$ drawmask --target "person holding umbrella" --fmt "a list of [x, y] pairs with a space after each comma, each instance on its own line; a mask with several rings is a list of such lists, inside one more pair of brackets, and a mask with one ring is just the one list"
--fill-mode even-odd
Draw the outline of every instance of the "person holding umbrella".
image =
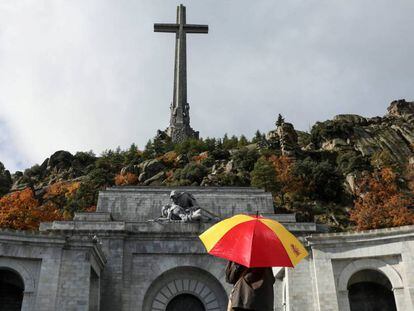
[[228, 311], [245, 310], [273, 311], [274, 301], [274, 297], [273, 286], [275, 279], [271, 268], [249, 268], [231, 261], [229, 261], [226, 268], [226, 281], [231, 284], [233, 284], [233, 288], [229, 300]]
[[273, 285], [275, 281], [271, 267], [293, 267], [308, 255], [307, 251], [294, 235], [275, 220], [261, 217], [257, 212], [255, 216], [240, 214], [219, 222], [201, 234], [200, 238], [209, 254], [229, 260], [226, 270], [226, 280], [234, 286], [230, 296], [228, 310], [273, 311]]

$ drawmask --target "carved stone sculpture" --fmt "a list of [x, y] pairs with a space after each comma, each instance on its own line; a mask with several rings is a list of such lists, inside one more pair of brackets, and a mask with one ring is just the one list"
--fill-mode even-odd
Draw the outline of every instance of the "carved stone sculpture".
[[199, 207], [197, 202], [193, 195], [187, 192], [180, 192], [173, 190], [170, 195], [170, 203], [162, 207], [161, 212], [161, 217], [158, 218], [157, 221], [171, 221], [194, 222], [206, 222], [214, 219], [208, 215], [215, 216], [200, 207]]

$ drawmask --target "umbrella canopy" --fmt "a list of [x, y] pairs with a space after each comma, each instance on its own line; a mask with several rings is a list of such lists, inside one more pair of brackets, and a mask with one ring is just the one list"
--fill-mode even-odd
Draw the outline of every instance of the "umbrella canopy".
[[204, 232], [200, 237], [209, 254], [235, 262], [248, 267], [294, 267], [301, 260], [308, 255], [306, 250], [293, 234], [292, 234], [277, 221], [259, 216], [252, 216], [240, 214], [219, 222]]

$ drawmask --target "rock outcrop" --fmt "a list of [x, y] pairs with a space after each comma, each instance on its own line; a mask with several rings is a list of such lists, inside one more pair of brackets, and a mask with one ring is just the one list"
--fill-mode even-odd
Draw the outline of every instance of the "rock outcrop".
[[334, 151], [347, 151], [351, 149], [358, 151], [364, 156], [381, 158], [384, 157], [401, 165], [407, 164], [414, 155], [414, 102], [407, 102], [404, 100], [398, 100], [391, 103], [388, 109], [388, 113], [383, 117], [366, 118], [356, 115], [339, 115], [330, 120], [323, 122], [318, 122], [312, 129], [313, 138], [322, 150]]
[[139, 166], [141, 173], [138, 178], [139, 182], [144, 182], [153, 177], [159, 173], [165, 168], [164, 164], [160, 161], [156, 159], [151, 159], [153, 160], [149, 160], [142, 162]]
[[300, 150], [298, 139], [298, 135], [294, 128], [293, 124], [286, 122], [282, 119], [282, 121], [277, 125], [276, 129], [271, 131], [266, 135], [266, 139], [273, 148], [280, 149], [282, 155], [289, 156], [295, 156]]

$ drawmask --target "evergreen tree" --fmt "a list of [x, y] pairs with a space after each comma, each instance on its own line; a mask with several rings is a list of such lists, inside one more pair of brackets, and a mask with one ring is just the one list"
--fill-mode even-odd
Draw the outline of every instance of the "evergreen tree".
[[249, 142], [248, 142], [247, 138], [243, 135], [241, 135], [238, 142], [237, 147], [243, 147], [247, 145], [248, 145]]
[[260, 132], [260, 130], [257, 130], [255, 133], [255, 134], [252, 140], [252, 143], [259, 143], [265, 140], [266, 138], [265, 134]]
[[251, 173], [251, 182], [252, 186], [264, 189], [270, 192], [274, 195], [280, 190], [280, 186], [276, 177], [276, 173], [273, 164], [263, 157], [260, 157], [255, 164], [253, 169]]
[[285, 121], [281, 114], [279, 112], [278, 117], [278, 118], [275, 124], [276, 124], [276, 127], [278, 127], [282, 126]]
[[11, 176], [8, 170], [6, 170], [4, 166], [0, 161], [0, 197], [5, 194], [8, 193], [12, 184], [12, 181]]

